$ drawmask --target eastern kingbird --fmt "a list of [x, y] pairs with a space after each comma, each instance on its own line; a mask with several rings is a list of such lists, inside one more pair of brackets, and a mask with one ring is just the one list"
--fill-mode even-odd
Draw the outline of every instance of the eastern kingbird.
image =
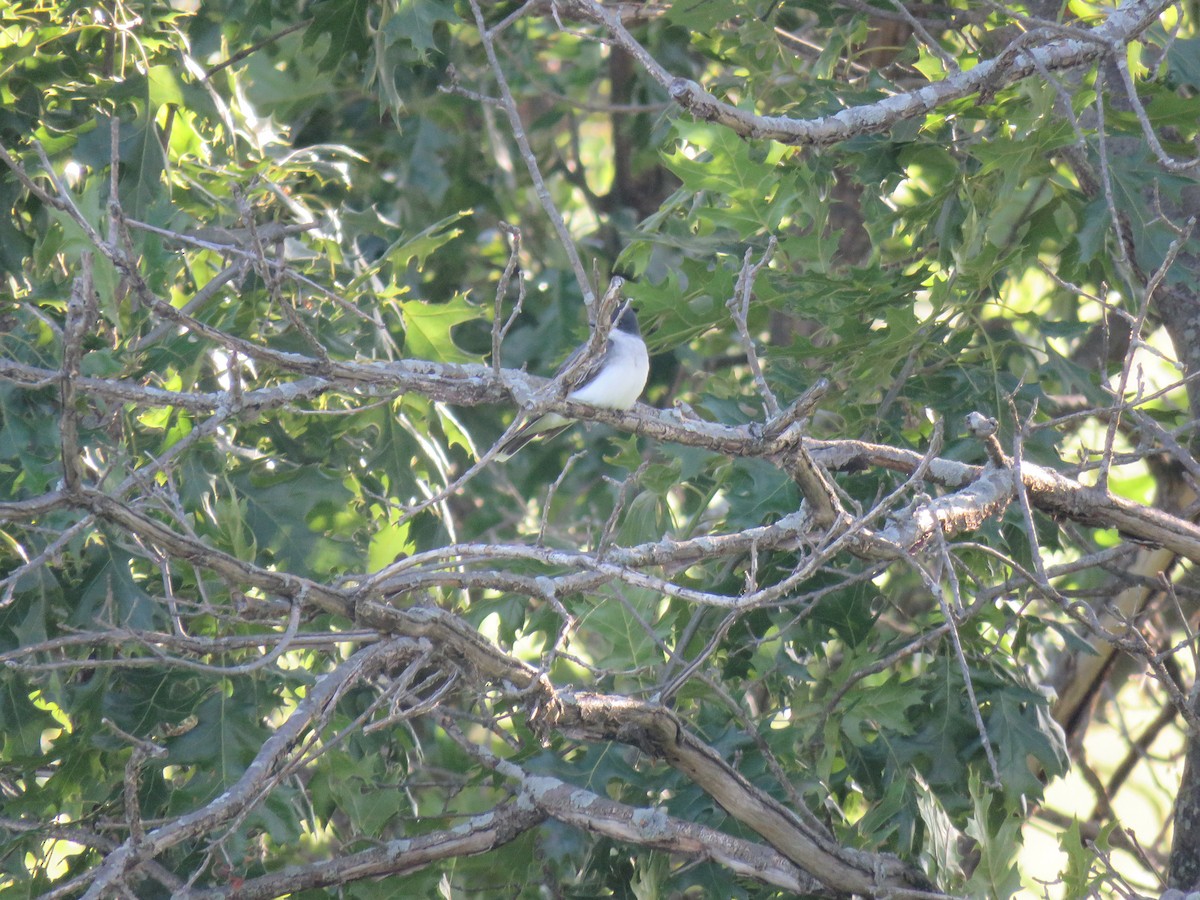
[[[637, 316], [628, 301], [614, 313], [614, 324], [602, 353], [592, 364], [576, 375], [566, 399], [602, 408], [625, 410], [633, 407], [643, 390], [648, 376], [648, 351], [641, 336]], [[501, 448], [496, 458], [503, 462], [536, 437], [553, 437], [570, 427], [572, 421], [554, 413], [547, 413], [524, 424]], [[556, 377], [573, 365], [588, 346], [586, 341], [568, 357], [556, 373]]]

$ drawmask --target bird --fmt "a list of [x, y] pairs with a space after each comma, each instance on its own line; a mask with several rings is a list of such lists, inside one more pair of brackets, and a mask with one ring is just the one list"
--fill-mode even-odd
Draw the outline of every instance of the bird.
[[[641, 335], [636, 313], [627, 301], [614, 312], [613, 325], [603, 351], [596, 360], [574, 377], [565, 399], [601, 408], [623, 410], [631, 408], [638, 400], [646, 384], [649, 367], [648, 351]], [[535, 438], [552, 438], [571, 426], [572, 420], [551, 412], [525, 423], [499, 449], [496, 458], [502, 461], [506, 460]], [[574, 350], [555, 373], [557, 377], [574, 365], [587, 348], [586, 342]]]

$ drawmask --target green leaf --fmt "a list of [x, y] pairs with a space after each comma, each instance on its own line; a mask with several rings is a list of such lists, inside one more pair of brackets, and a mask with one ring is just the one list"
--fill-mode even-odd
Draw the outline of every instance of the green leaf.
[[968, 787], [975, 808], [965, 832], [976, 840], [981, 855], [975, 870], [965, 887], [965, 893], [971, 896], [984, 896], [1001, 900], [1013, 896], [1021, 890], [1021, 878], [1015, 860], [1021, 845], [1020, 835], [1022, 822], [1018, 817], [993, 810], [993, 804], [998, 802], [991, 791], [984, 787], [977, 772], [972, 771]]
[[122, 136], [120, 148], [123, 173], [119, 183], [119, 188], [122, 205], [126, 214], [134, 218], [147, 219], [149, 211], [159, 200], [162, 176], [165, 166], [165, 158], [162, 145], [163, 136], [152, 116], [144, 114], [128, 126], [122, 126]]
[[1062, 728], [1052, 718], [1045, 698], [1031, 692], [1024, 697], [1007, 690], [991, 697], [992, 708], [985, 722], [994, 747], [1002, 779], [1007, 791], [1026, 795], [1033, 799], [1041, 797], [1042, 783], [1030, 769], [1028, 760], [1031, 755], [1051, 777], [1063, 774], [1070, 764]]
[[418, 269], [423, 268], [432, 254], [463, 234], [462, 229], [449, 227], [470, 215], [470, 211], [460, 211], [436, 221], [413, 236], [402, 235], [383, 251], [375, 262], [347, 285], [347, 292], [355, 290], [382, 271], [386, 265], [391, 265], [395, 270], [404, 271], [412, 260], [416, 259]]
[[30, 699], [35, 690], [10, 670], [0, 680], [0, 753], [5, 760], [40, 757], [42, 736], [46, 730], [60, 726], [51, 714]]
[[394, 561], [412, 554], [417, 549], [409, 537], [410, 522], [390, 521], [381, 525], [376, 525], [371, 537], [368, 550], [367, 566], [369, 571], [378, 571]]
[[460, 349], [455, 343], [451, 334], [453, 327], [485, 318], [482, 308], [470, 304], [465, 296], [457, 295], [446, 303], [428, 303], [421, 301], [400, 302], [405, 330], [405, 350], [410, 358], [452, 363], [478, 362], [481, 358]]
[[1083, 842], [1078, 818], [1073, 818], [1069, 827], [1059, 833], [1059, 844], [1067, 859], [1067, 865], [1061, 873], [1063, 896], [1064, 900], [1084, 900], [1098, 895], [1103, 885], [1107, 882], [1108, 868], [1101, 857], [1097, 855], [1096, 850], [1109, 851], [1110, 836], [1120, 823], [1113, 821], [1103, 825], [1094, 841]]
[[303, 46], [307, 48], [315, 45], [320, 38], [327, 36], [330, 44], [319, 62], [320, 69], [333, 70], [346, 63], [365, 58], [370, 49], [370, 38], [367, 22], [367, 15], [371, 5], [369, 0], [324, 0], [314, 5], [312, 22], [304, 33]]
[[1200, 88], [1200, 37], [1172, 40], [1167, 55], [1167, 63], [1172, 79], [1195, 88]]
[[646, 491], [638, 494], [629, 502], [621, 520], [619, 542], [623, 545], [632, 545], [659, 539], [669, 531], [669, 515], [661, 498], [653, 493]]
[[323, 817], [331, 817], [335, 809], [349, 817], [355, 826], [366, 834], [380, 835], [389, 821], [403, 813], [413, 810], [403, 791], [382, 791], [377, 789], [382, 767], [377, 759], [353, 757], [350, 753], [335, 751], [328, 754], [327, 765], [322, 767], [310, 784], [314, 805]]
[[604, 660], [605, 667], [634, 669], [651, 664], [662, 657], [652, 635], [645, 626], [654, 624], [659, 596], [650, 590], [620, 588], [626, 603], [609, 596], [581, 617], [581, 622], [596, 639], [595, 658]]
[[923, 854], [933, 863], [933, 872], [943, 887], [947, 887], [949, 880], [962, 877], [963, 872], [961, 847], [962, 833], [955, 825], [937, 797], [918, 772], [911, 769], [909, 775], [917, 789], [916, 800], [921, 819], [925, 826], [926, 839]]
[[[873, 679], [869, 679], [854, 690], [843, 707], [843, 713], [840, 718], [842, 730], [851, 743], [859, 747], [864, 747], [873, 741], [881, 733], [895, 736], [912, 734], [913, 727], [909, 720], [908, 710], [922, 704], [922, 697], [909, 685], [903, 684], [894, 678], [889, 678], [876, 685]], [[858, 667], [843, 664], [839, 670], [851, 675]]]
[[202, 766], [215, 776], [214, 789], [229, 785], [239, 777], [260, 749], [270, 733], [259, 724], [256, 714], [257, 692], [244, 682], [228, 694], [221, 692], [212, 694], [195, 709], [195, 725], [168, 744], [170, 762], [177, 765], [196, 764]]
[[236, 492], [228, 501], [219, 497], [215, 503], [236, 501], [236, 506], [225, 506], [216, 521], [243, 534], [242, 552], [255, 552], [254, 547], [270, 553], [277, 563], [290, 571], [314, 574], [327, 574], [349, 564], [356, 557], [353, 549], [340, 533], [344, 530], [327, 513], [350, 513], [350, 494], [343, 483], [313, 466], [301, 471], [273, 472], [260, 470], [240, 473], [229, 482]]
[[679, 0], [670, 5], [667, 11], [667, 18], [674, 23], [687, 29], [701, 32], [714, 28], [718, 25], [734, 17], [743, 15], [745, 11], [742, 3], [723, 0]]
[[455, 22], [459, 20], [453, 4], [450, 0], [400, 0], [395, 15], [387, 24], [385, 33], [389, 41], [407, 39], [418, 53], [418, 58], [424, 59], [428, 51], [435, 48], [434, 28], [438, 22]]

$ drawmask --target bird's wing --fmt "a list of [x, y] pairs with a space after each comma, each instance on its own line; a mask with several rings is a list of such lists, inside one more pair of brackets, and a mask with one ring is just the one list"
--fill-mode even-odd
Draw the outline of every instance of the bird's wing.
[[[568, 394], [591, 381], [598, 373], [608, 356], [613, 343], [610, 336], [601, 352], [585, 367], [572, 378], [570, 383], [565, 385]], [[555, 379], [571, 367], [587, 349], [587, 341], [576, 348], [558, 368], [555, 373]]]
[[[573, 423], [553, 414], [548, 414], [526, 422], [514, 434], [500, 449], [496, 459], [503, 461], [509, 458], [534, 438], [550, 439], [569, 428]], [[610, 336], [601, 352], [591, 363], [573, 377], [565, 387], [568, 395], [591, 381], [596, 376], [608, 357], [613, 344], [613, 340]], [[586, 342], [574, 350], [557, 369], [554, 377], [557, 378], [570, 367], [574, 365], [587, 348]]]

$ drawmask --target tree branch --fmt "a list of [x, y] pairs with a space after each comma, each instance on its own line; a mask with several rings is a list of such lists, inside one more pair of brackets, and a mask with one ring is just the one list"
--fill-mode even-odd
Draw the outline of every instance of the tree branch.
[[651, 77], [660, 84], [680, 107], [699, 119], [723, 125], [743, 137], [755, 140], [773, 140], [788, 144], [822, 146], [862, 135], [883, 132], [901, 121], [927, 114], [943, 104], [981, 92], [991, 94], [1037, 72], [1067, 69], [1090, 63], [1112, 53], [1124, 53], [1124, 46], [1156, 22], [1159, 16], [1173, 5], [1173, 0], [1125, 0], [1102, 24], [1088, 32], [1072, 29], [1072, 37], [1063, 37], [1061, 32], [1053, 33], [1040, 46], [1020, 47], [1010, 55], [1006, 53], [913, 91], [890, 96], [871, 104], [850, 107], [832, 115], [809, 119], [796, 119], [784, 116], [762, 116], [720, 101], [695, 81], [670, 75], [632, 36], [615, 13], [595, 0], [571, 0], [566, 7], [584, 20], [602, 25], [614, 42], [637, 60]]
[[772, 796], [752, 785], [712, 749], [687, 731], [680, 719], [664, 707], [617, 696], [583, 693], [558, 692], [546, 725], [574, 738], [595, 741], [615, 740], [634, 746], [676, 768], [712, 796], [729, 813], [761, 836], [784, 856], [834, 890], [872, 895], [883, 893], [933, 889], [923, 874], [887, 854], [872, 854], [840, 846], [828, 835], [817, 831]]
[[352, 684], [402, 660], [406, 656], [419, 654], [419, 648], [410, 639], [398, 638], [363, 648], [317, 681], [292, 713], [267, 740], [237, 782], [211, 802], [148, 833], [138, 842], [132, 836], [108, 855], [100, 866], [77, 877], [71, 884], [78, 886], [91, 882], [84, 900], [96, 900], [123, 883], [125, 878], [143, 862], [180, 843], [209, 833], [219, 825], [234, 817], [259, 798], [263, 787], [306, 732], [319, 726], [338, 697]]
[[442, 716], [442, 725], [462, 747], [489, 767], [518, 782], [521, 795], [551, 818], [577, 828], [606, 836], [616, 840], [701, 859], [710, 859], [738, 874], [793, 891], [826, 895], [830, 893], [819, 880], [799, 870], [784, 857], [761, 846], [708, 827], [676, 818], [658, 809], [638, 808], [614, 801], [547, 775], [532, 775], [511, 761], [499, 758], [483, 747], [468, 741], [449, 717]]
[[335, 887], [363, 879], [410, 874], [439, 861], [486, 853], [508, 843], [545, 820], [546, 816], [543, 811], [520, 800], [509, 800], [484, 813], [468, 817], [454, 827], [409, 838], [388, 841], [377, 847], [300, 866], [291, 866], [278, 872], [246, 880], [238, 885], [174, 895], [182, 900], [206, 900], [223, 897], [245, 900], [263, 900], [301, 891]]

